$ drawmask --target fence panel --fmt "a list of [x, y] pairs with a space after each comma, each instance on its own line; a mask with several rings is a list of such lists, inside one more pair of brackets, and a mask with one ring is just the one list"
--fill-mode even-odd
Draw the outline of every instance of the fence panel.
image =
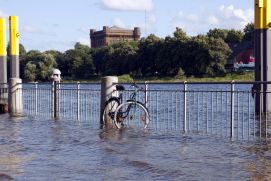
[[[146, 89], [138, 92], [136, 100], [146, 104], [150, 113], [150, 129], [165, 131], [175, 131], [187, 133], [192, 133], [205, 134], [224, 137], [228, 137], [234, 140], [247, 140], [251, 141], [262, 140], [266, 140], [270, 137], [269, 133], [270, 121], [269, 115], [264, 113], [256, 114], [254, 99], [258, 93], [263, 95], [263, 92], [256, 93], [252, 89], [252, 84], [240, 84], [239, 83], [197, 83], [151, 84], [146, 85], [140, 84], [141, 87]], [[100, 112], [100, 84], [81, 84], [75, 83], [73, 84], [60, 84], [59, 91], [60, 119], [84, 121], [99, 124]], [[24, 113], [28, 115], [47, 118], [52, 118], [53, 104], [52, 83], [47, 84], [23, 84]], [[124, 101], [128, 100], [133, 92], [130, 86], [125, 84], [126, 90], [122, 92]]]

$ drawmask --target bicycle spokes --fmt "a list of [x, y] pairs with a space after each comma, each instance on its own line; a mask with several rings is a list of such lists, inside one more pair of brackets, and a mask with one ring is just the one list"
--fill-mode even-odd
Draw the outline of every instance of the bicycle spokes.
[[116, 111], [117, 111], [117, 115], [115, 115], [115, 118], [114, 118], [116, 126], [119, 128], [123, 126], [119, 125], [119, 120], [121, 116], [122, 120], [121, 122], [128, 126], [137, 127], [147, 127], [147, 126], [149, 122], [149, 114], [147, 109], [143, 104], [139, 103], [132, 102], [128, 102], [119, 106]]

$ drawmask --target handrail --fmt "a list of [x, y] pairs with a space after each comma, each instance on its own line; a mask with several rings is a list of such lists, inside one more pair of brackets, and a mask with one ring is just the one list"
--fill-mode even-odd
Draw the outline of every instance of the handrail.
[[[183, 82], [147, 82], [146, 84], [271, 84], [271, 81], [229, 81], [213, 82], [210, 81], [206, 82], [190, 82], [187, 81]], [[115, 83], [115, 85], [118, 84], [128, 85], [129, 84], [134, 84], [132, 83]], [[138, 82], [140, 83], [136, 83], [139, 84], [145, 84], [144, 82]]]

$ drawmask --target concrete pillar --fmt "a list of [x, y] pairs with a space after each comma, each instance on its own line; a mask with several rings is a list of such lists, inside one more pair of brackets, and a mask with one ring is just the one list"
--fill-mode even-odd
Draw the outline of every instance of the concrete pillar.
[[18, 78], [20, 77], [19, 66], [19, 32], [18, 21], [18, 17], [16, 16], [11, 16], [9, 17], [10, 25], [10, 54], [11, 58], [10, 67], [10, 77], [13, 78]]
[[9, 104], [8, 102], [9, 108], [9, 112], [11, 116], [22, 116], [23, 112], [22, 94], [22, 80], [17, 78], [11, 78], [9, 81]]
[[101, 124], [103, 123], [102, 120], [102, 112], [105, 105], [105, 103], [110, 97], [114, 96], [118, 96], [118, 93], [114, 90], [116, 90], [115, 84], [119, 83], [118, 82], [118, 77], [116, 76], [105, 76], [107, 77], [102, 77], [101, 82], [101, 93], [100, 110], [100, 118]]

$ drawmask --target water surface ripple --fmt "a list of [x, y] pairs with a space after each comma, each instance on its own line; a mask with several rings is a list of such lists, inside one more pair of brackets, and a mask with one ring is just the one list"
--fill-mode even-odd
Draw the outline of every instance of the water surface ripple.
[[271, 153], [268, 145], [260, 144], [262, 145], [231, 142], [227, 139], [210, 137], [205, 135], [186, 135], [176, 132], [162, 132], [151, 130], [143, 130], [127, 128], [120, 130], [99, 129], [98, 125], [82, 124], [76, 122], [61, 120], [57, 122], [50, 120], [37, 120], [29, 118], [22, 118], [12, 119], [5, 115], [0, 115], [0, 180], [112, 180], [260, 180], [258, 179], [267, 180], [271, 179]]

